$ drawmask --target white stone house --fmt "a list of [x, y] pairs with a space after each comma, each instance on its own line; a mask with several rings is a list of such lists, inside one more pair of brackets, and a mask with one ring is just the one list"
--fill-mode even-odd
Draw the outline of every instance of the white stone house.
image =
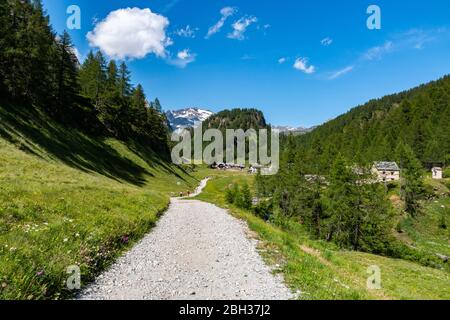
[[397, 164], [396, 162], [388, 162], [384, 161], [382, 162], [374, 162], [374, 164], [372, 168], [372, 172], [377, 176], [377, 180], [380, 182], [400, 181], [400, 169]]
[[443, 179], [443, 172], [442, 168], [438, 167], [434, 167], [433, 169], [432, 167], [432, 179], [434, 179], [438, 180]]

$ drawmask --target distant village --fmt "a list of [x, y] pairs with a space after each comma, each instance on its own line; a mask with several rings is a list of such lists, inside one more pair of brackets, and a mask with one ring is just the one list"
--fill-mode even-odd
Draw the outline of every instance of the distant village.
[[[210, 166], [210, 168], [223, 171], [244, 171], [247, 167], [244, 165], [228, 163], [215, 163]], [[260, 165], [251, 165], [246, 171], [250, 174], [254, 174], [259, 173], [257, 172], [265, 167], [261, 165]]]
[[[396, 162], [382, 161], [377, 161], [373, 163], [371, 171], [376, 178], [377, 182], [385, 182], [383, 183], [399, 181], [401, 177], [401, 170]], [[213, 169], [225, 171], [244, 171], [247, 167], [243, 165], [227, 163], [215, 163], [210, 167]], [[443, 179], [443, 171], [442, 167], [434, 167], [431, 169], [432, 179], [438, 180]], [[257, 165], [252, 165], [246, 170], [250, 174], [256, 174], [265, 166]], [[314, 175], [305, 175], [305, 178], [309, 181], [311, 181], [319, 179], [325, 181], [325, 177]], [[358, 173], [360, 170], [356, 169], [354, 170]]]

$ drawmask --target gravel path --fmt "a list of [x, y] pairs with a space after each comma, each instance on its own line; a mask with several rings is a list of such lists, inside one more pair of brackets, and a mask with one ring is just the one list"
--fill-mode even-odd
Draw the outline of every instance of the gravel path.
[[[173, 198], [169, 209], [150, 233], [130, 251], [119, 259], [109, 270], [104, 273], [80, 295], [79, 299], [128, 299], [132, 300], [151, 299], [165, 300], [192, 299], [250, 299], [260, 300], [291, 299], [292, 295], [279, 276], [274, 276], [262, 260], [256, 249], [256, 241], [247, 237], [248, 227], [245, 223], [229, 215], [227, 211], [210, 204], [199, 201]], [[197, 193], [206, 185], [206, 181], [202, 181]]]

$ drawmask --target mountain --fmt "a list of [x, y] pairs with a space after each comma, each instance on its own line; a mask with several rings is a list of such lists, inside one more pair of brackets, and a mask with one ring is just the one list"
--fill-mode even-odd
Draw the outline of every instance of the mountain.
[[295, 135], [300, 135], [308, 133], [315, 129], [315, 127], [308, 128], [302, 127], [281, 126], [272, 126], [273, 129], [276, 129], [280, 131], [280, 133], [285, 134], [289, 134], [291, 133]]
[[170, 125], [171, 129], [174, 130], [187, 127], [193, 127], [199, 122], [203, 122], [209, 118], [214, 113], [210, 111], [198, 108], [188, 108], [180, 110], [175, 111], [171, 111], [165, 112]]
[[372, 100], [365, 104], [352, 109], [348, 112], [318, 127], [310, 133], [297, 137], [297, 147], [307, 153], [307, 158], [312, 160], [312, 164], [316, 166], [321, 163], [321, 168], [325, 169], [338, 152], [348, 159], [355, 162], [390, 161], [396, 160], [397, 151], [401, 144], [407, 144], [412, 148], [416, 156], [424, 166], [443, 165], [450, 162], [450, 76], [446, 76], [440, 79], [403, 92]]
[[212, 129], [210, 128], [218, 129], [223, 131], [227, 129], [242, 129], [245, 131], [251, 128], [258, 130], [259, 129], [266, 128], [268, 126], [263, 113], [256, 109], [234, 109], [230, 110], [224, 110], [209, 117], [204, 123], [203, 128], [206, 129]]

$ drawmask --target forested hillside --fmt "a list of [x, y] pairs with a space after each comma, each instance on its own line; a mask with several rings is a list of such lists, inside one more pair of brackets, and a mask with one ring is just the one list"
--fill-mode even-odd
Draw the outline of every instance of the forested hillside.
[[[442, 267], [438, 252], [428, 249], [420, 250], [401, 241], [405, 216], [413, 222], [426, 216], [441, 220], [428, 228], [446, 229], [448, 212], [439, 217], [430, 210], [429, 199], [434, 199], [437, 204], [448, 199], [448, 193], [432, 191], [425, 181], [426, 169], [433, 165], [448, 165], [450, 154], [450, 76], [439, 80], [408, 91], [371, 101], [319, 127], [312, 132], [303, 136], [288, 136], [282, 138], [282, 152], [280, 156], [280, 169], [277, 175], [268, 177], [257, 175], [256, 184], [259, 197], [269, 199], [258, 208], [264, 215], [281, 224], [285, 221], [294, 221], [304, 226], [313, 238], [335, 243], [344, 248], [391, 256], [416, 261], [428, 265]], [[389, 184], [373, 183], [374, 179], [371, 169], [372, 161], [396, 161], [401, 169], [401, 181]]]
[[203, 129], [212, 129], [210, 128], [218, 129], [224, 131], [227, 129], [241, 129], [245, 131], [251, 128], [256, 130], [264, 128], [267, 128], [267, 124], [262, 112], [256, 109], [235, 109], [231, 110], [225, 110], [215, 114], [206, 120], [203, 124]]
[[330, 161], [339, 153], [349, 160], [355, 162], [369, 162], [373, 161], [396, 160], [397, 147], [401, 144], [409, 145], [424, 166], [441, 165], [450, 161], [450, 75], [439, 80], [398, 94], [371, 101], [364, 105], [355, 108], [343, 115], [318, 127], [312, 132], [306, 135], [298, 137], [297, 143], [307, 154], [307, 158], [310, 159], [311, 170], [323, 171], [330, 168]]
[[168, 205], [171, 192], [180, 193], [197, 186], [198, 181], [182, 169], [168, 162], [168, 137], [165, 117], [158, 100], [148, 103], [141, 85], [132, 86], [131, 75], [124, 62], [109, 61], [99, 52], [91, 52], [80, 66], [68, 34], [56, 35], [53, 31], [39, 1], [0, 1], [0, 276], [0, 299], [57, 299], [70, 297], [75, 293], [66, 287], [67, 268], [74, 265], [79, 268], [83, 285], [90, 281], [122, 252], [148, 232]]
[[114, 137], [125, 141], [130, 140], [137, 141], [151, 147], [163, 156], [168, 155], [166, 119], [157, 100], [153, 103], [147, 102], [142, 86], [131, 85], [131, 76], [125, 63], [118, 63], [113, 60], [107, 61], [101, 52], [90, 52], [81, 67], [77, 58], [69, 35], [65, 31], [61, 36], [54, 33], [40, 1], [32, 1], [2, 1], [0, 5], [0, 85], [1, 97], [5, 104], [19, 108], [32, 108], [43, 110], [55, 120], [68, 126], [79, 129], [90, 134]]

